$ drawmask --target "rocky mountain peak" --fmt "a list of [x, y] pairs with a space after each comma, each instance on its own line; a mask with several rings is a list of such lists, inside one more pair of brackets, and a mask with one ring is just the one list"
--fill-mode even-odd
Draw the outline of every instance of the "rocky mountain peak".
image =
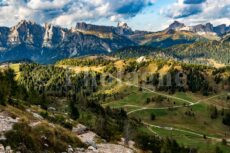
[[35, 22], [28, 20], [22, 20], [17, 24], [35, 24]]
[[88, 24], [84, 22], [81, 22], [76, 24], [75, 30], [86, 31], [95, 31], [101, 33], [107, 33], [125, 36], [132, 34], [133, 34], [133, 32], [131, 28], [129, 27], [127, 23], [121, 22], [118, 23], [117, 27], [111, 26], [106, 26], [98, 25]]
[[27, 20], [22, 20], [15, 26], [11, 28], [15, 30], [25, 28], [35, 25], [35, 23], [31, 21]]
[[123, 28], [126, 29], [130, 29], [130, 28], [127, 23], [123, 22], [118, 22], [117, 27]]
[[210, 34], [214, 35], [221, 36], [229, 32], [230, 31], [230, 27], [228, 27], [224, 24], [220, 25], [215, 27], [216, 26], [212, 26], [214, 25], [210, 23], [203, 24], [199, 24], [194, 26], [187, 26], [184, 24], [177, 21], [173, 22], [166, 30], [167, 31], [175, 30], [176, 31], [187, 31], [191, 32], [196, 33], [199, 35], [203, 35]]
[[83, 31], [83, 29], [87, 30], [88, 24], [84, 22], [78, 22], [76, 25], [76, 29], [82, 29]]
[[43, 45], [41, 46], [50, 48], [53, 47], [57, 45], [61, 42], [62, 42], [65, 36], [67, 31], [66, 30], [66, 29], [56, 26], [55, 26], [51, 24], [45, 24], [45, 30], [44, 34]]
[[207, 23], [205, 26], [205, 31], [208, 31], [213, 32], [213, 25], [211, 23]]
[[193, 28], [191, 28], [193, 32], [213, 32], [213, 25], [210, 23], [208, 23], [204, 25], [201, 24], [193, 26], [191, 27]]
[[174, 21], [171, 25], [170, 24], [168, 29], [171, 30], [177, 30], [181, 28], [185, 27], [185, 24], [181, 23], [177, 21]]
[[31, 21], [23, 20], [21, 20], [17, 25], [10, 28], [10, 32], [8, 38], [8, 44], [11, 45], [18, 45], [23, 43], [30, 44], [30, 45], [33, 44], [37, 46], [38, 45], [40, 46], [43, 38], [44, 28], [41, 26]]
[[220, 35], [220, 36], [230, 32], [230, 26], [228, 26], [225, 24], [221, 24], [221, 25], [214, 27], [214, 31], [219, 35]]

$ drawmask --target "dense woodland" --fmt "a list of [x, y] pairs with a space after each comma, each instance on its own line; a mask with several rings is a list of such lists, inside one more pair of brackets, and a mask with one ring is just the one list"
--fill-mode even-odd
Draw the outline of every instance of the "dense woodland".
[[75, 59], [73, 58], [62, 60], [56, 63], [59, 65], [64, 65], [79, 66], [104, 66], [110, 63], [110, 60], [108, 60], [102, 57], [97, 57], [99, 58], [92, 59], [76, 58]]
[[[166, 74], [161, 74], [158, 72], [152, 73], [154, 74], [149, 74], [145, 80], [141, 80], [147, 84], [152, 85], [159, 91], [163, 91], [171, 93], [169, 94], [173, 94], [177, 91], [181, 91], [184, 92], [189, 91], [194, 93], [199, 92], [204, 95], [207, 96], [211, 95], [223, 90], [230, 90], [230, 78], [229, 74], [230, 70], [229, 67], [217, 68], [210, 67], [203, 65], [186, 64], [177, 62], [168, 62], [164, 60], [152, 60], [158, 66], [158, 70], [162, 69], [166, 65], [171, 67]], [[141, 71], [148, 66], [151, 62], [151, 60], [147, 60], [147, 61], [139, 63], [135, 61], [128, 62], [124, 68], [124, 74], [129, 73], [137, 73]], [[177, 68], [179, 65], [179, 69]]]
[[230, 43], [228, 42], [221, 42], [215, 41], [212, 41], [208, 42], [197, 42], [193, 44], [186, 45], [180, 45], [168, 48], [162, 51], [165, 52], [167, 54], [180, 60], [187, 60], [191, 62], [191, 64], [193, 60], [199, 58], [209, 59], [213, 59], [219, 62], [219, 63], [230, 64], [230, 52], [229, 47], [230, 49]]
[[153, 56], [153, 58], [160, 58], [164, 57], [166, 59], [172, 59], [180, 61], [182, 61], [195, 64], [208, 64], [208, 62], [206, 61], [201, 61], [199, 60], [200, 58], [205, 59], [212, 59], [220, 63], [226, 64], [230, 64], [230, 44], [229, 42], [209, 41], [198, 41], [200, 42], [195, 42], [191, 44], [189, 44], [175, 45], [170, 47], [164, 48], [156, 48], [145, 46], [136, 46], [123, 48], [119, 50], [112, 54], [113, 56], [121, 58], [130, 58], [144, 56]]
[[131, 47], [127, 47], [120, 49], [113, 53], [111, 53], [111, 55], [119, 58], [132, 58], [137, 57], [144, 56], [148, 55], [157, 51], [157, 48], [155, 48], [148, 46], [129, 46]]
[[171, 94], [173, 94], [177, 91], [183, 91], [183, 92], [187, 91], [196, 92], [200, 92], [204, 95], [207, 96], [213, 93], [218, 92], [216, 90], [214, 86], [213, 88], [205, 76], [207, 75], [206, 73], [198, 68], [194, 67], [184, 67], [182, 72], [176, 69], [171, 69], [167, 74], [162, 76], [162, 77], [157, 73], [152, 75], [147, 78], [147, 83], [156, 86], [156, 89], [160, 91], [167, 91]]

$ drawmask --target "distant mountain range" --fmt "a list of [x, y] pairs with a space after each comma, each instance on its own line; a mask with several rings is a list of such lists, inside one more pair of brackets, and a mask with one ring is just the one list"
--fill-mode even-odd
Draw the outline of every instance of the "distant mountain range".
[[184, 31], [188, 31], [199, 34], [200, 35], [204, 35], [208, 34], [220, 36], [220, 37], [230, 32], [230, 26], [227, 26], [224, 24], [218, 26], [214, 26], [210, 23], [208, 23], [204, 25], [201, 24], [193, 26], [187, 26], [184, 24], [177, 21], [174, 22], [174, 23], [169, 26], [168, 30]]
[[[120, 34], [112, 33], [105, 33], [96, 30], [97, 34], [90, 33], [90, 31], [82, 31], [77, 27], [85, 24], [77, 24], [76, 28], [69, 29], [63, 28], [49, 24], [46, 24], [44, 27], [35, 23], [28, 21], [23, 20], [16, 25], [10, 28], [4, 27], [0, 27], [0, 62], [17, 60], [24, 59], [29, 59], [41, 63], [52, 63], [60, 59], [69, 57], [80, 56], [90, 54], [106, 53], [111, 52], [123, 47], [137, 44], [132, 41], [126, 37]], [[118, 27], [119, 30], [122, 31], [123, 27]]]
[[76, 27], [69, 29], [47, 24], [43, 26], [30, 21], [23, 20], [16, 25], [10, 28], [6, 27], [0, 27], [0, 62], [29, 59], [36, 62], [45, 64], [49, 63], [53, 63], [63, 58], [74, 57], [92, 54], [101, 54], [113, 52], [124, 47], [145, 45], [157, 48], [165, 48], [180, 44], [190, 44], [198, 41], [221, 40], [223, 36], [226, 40], [226, 36], [230, 31], [230, 27], [225, 25], [216, 26], [216, 27], [209, 23], [205, 25], [187, 26], [184, 24], [176, 21], [170, 25], [167, 29], [159, 32], [153, 32], [133, 30], [124, 22], [119, 22], [117, 27], [109, 26], [102, 26], [83, 23], [77, 23]]

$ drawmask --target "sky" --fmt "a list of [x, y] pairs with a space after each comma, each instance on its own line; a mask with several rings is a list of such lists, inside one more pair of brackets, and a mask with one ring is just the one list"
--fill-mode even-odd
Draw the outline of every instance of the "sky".
[[118, 21], [125, 21], [132, 28], [136, 30], [140, 30], [157, 31], [165, 28], [175, 20], [182, 22], [188, 25], [204, 24], [208, 22], [215, 24], [213, 25], [225, 24], [230, 25], [230, 0], [0, 0], [0, 26], [12, 26], [16, 24], [21, 20], [30, 20], [40, 24], [50, 23], [64, 27], [74, 27], [77, 22], [84, 22], [101, 25], [111, 25], [116, 26]]

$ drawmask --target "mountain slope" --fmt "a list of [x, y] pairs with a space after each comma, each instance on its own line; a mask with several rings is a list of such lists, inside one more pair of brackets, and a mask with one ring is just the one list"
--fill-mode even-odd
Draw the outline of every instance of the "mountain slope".
[[67, 29], [47, 24], [43, 27], [35, 23], [28, 21], [23, 20], [15, 26], [11, 28], [1, 27], [0, 30], [0, 50], [1, 48], [0, 57], [1, 62], [12, 60], [29, 59], [41, 63], [52, 63], [60, 59], [70, 57], [76, 56], [80, 56], [90, 54], [107, 53], [118, 49], [127, 46], [131, 46], [136, 44], [130, 40], [126, 37], [121, 35], [115, 35], [111, 37], [107, 37], [103, 38], [89, 33], [85, 33], [78, 31], [74, 29]]
[[156, 32], [142, 33], [134, 34], [129, 36], [130, 39], [141, 45], [146, 45], [154, 47], [163, 48], [171, 47], [172, 46], [182, 44], [191, 44], [198, 41], [221, 40], [220, 39], [220, 35], [219, 33], [225, 34], [227, 32], [228, 28], [226, 28], [226, 26], [221, 25], [217, 27], [213, 27], [213, 25], [209, 24], [209, 23], [205, 25], [187, 26], [184, 24], [176, 21], [170, 25], [169, 26], [169, 27], [162, 31]]
[[151, 46], [153, 47], [164, 48], [169, 47], [180, 44], [190, 44], [195, 42], [198, 41], [202, 40], [203, 41], [207, 40], [207, 39], [203, 37], [193, 33], [184, 31], [181, 32], [172, 30], [167, 30], [163, 31], [155, 33], [151, 33], [143, 35], [142, 39], [140, 39], [139, 43], [143, 45]]
[[176, 46], [163, 50], [163, 52], [171, 56], [180, 60], [196, 63], [200, 61], [198, 60], [202, 60], [205, 64], [208, 63], [208, 60], [214, 60], [219, 63], [227, 65], [230, 64], [230, 43], [226, 42], [210, 41], [212, 42], [197, 42], [193, 44], [185, 45], [180, 45]]
[[132, 46], [143, 46], [141, 45], [157, 48], [168, 48], [177, 45], [188, 44], [192, 44], [199, 41], [204, 42], [208, 42], [211, 40], [220, 40], [220, 38], [224, 37], [230, 28], [225, 25], [222, 25], [215, 27], [211, 24], [191, 26], [187, 26], [183, 23], [175, 22], [166, 29], [158, 32], [136, 31], [132, 30], [127, 24], [122, 22], [118, 23], [117, 27], [109, 26], [102, 26], [83, 23], [77, 23], [76, 27], [69, 29], [56, 26], [49, 24], [42, 26], [33, 22], [23, 20], [16, 25], [10, 28], [6, 27], [0, 27], [0, 62], [20, 60], [31, 60], [38, 63], [47, 64], [54, 63], [58, 60], [66, 58], [82, 56], [92, 54], [106, 54], [115, 52], [120, 49]]
[[223, 36], [224, 35], [229, 32], [230, 32], [230, 26], [227, 26], [224, 24], [216, 26], [212, 25], [214, 24], [209, 23], [202, 25], [202, 24], [191, 26], [187, 26], [184, 24], [177, 21], [175, 21], [175, 22], [171, 24], [168, 28], [168, 30], [184, 31], [188, 31], [199, 34], [200, 35], [213, 35], [219, 37]]

